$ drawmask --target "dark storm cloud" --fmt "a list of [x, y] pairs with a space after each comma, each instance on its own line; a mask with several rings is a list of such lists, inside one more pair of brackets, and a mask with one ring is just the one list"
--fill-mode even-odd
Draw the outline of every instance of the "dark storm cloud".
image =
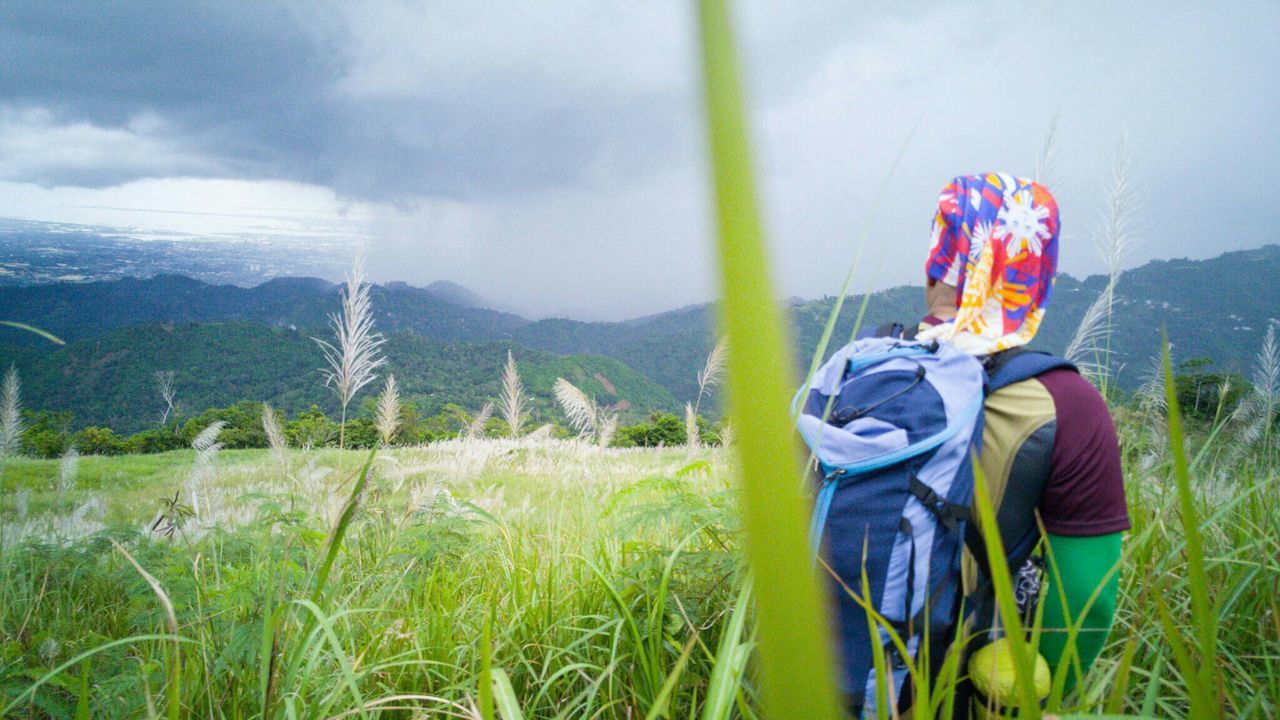
[[[0, 3], [0, 106], [16, 133], [68, 133], [89, 149], [64, 162], [42, 156], [24, 164], [12, 158], [5, 179], [57, 185], [107, 186], [142, 178], [184, 175], [293, 180], [325, 185], [353, 198], [399, 200], [421, 195], [476, 198], [569, 184], [605, 161], [611, 168], [639, 172], [677, 157], [691, 139], [689, 98], [667, 88], [581, 88], [590, 94], [575, 92], [572, 80], [519, 64], [448, 68], [455, 77], [431, 77], [434, 68], [404, 62], [390, 74], [423, 72], [428, 77], [411, 91], [365, 92], [366, 78], [349, 78], [359, 67], [359, 40], [351, 34], [352, 12], [337, 8], [271, 3], [25, 3]], [[361, 26], [373, 29], [365, 44], [380, 42], [380, 27], [396, 23], [397, 8], [361, 6]], [[120, 143], [137, 145], [130, 157], [121, 157]]]
[[[235, 212], [272, 203], [294, 203], [342, 216], [342, 233], [370, 239], [371, 272], [379, 279], [455, 280], [527, 312], [620, 317], [707, 299], [714, 293], [695, 30], [690, 0], [407, 0], [57, 4], [0, 0], [0, 207], [27, 218], [103, 223], [108, 217], [79, 218], [72, 205]], [[1125, 264], [1172, 256], [1204, 257], [1274, 241], [1280, 215], [1273, 197], [1280, 150], [1273, 137], [1280, 106], [1280, 6], [1272, 0], [1211, 5], [1176, 1], [1158, 6], [1088, 0], [1071, 3], [851, 3], [834, 0], [735, 2], [762, 204], [781, 293], [809, 297], [837, 291], [870, 217], [877, 218], [856, 288], [918, 282], [938, 189], [953, 175], [992, 170], [1031, 176], [1051, 118], [1058, 115], [1058, 165], [1047, 180], [1063, 211], [1062, 269], [1078, 276], [1103, 270], [1093, 248], [1105, 202], [1103, 182], [1123, 136], [1134, 165], [1136, 240]], [[221, 232], [215, 225], [190, 223], [185, 232]], [[147, 220], [120, 212], [121, 226]]]
[[286, 7], [268, 3], [0, 3], [0, 98], [15, 106], [47, 108], [61, 123], [87, 122], [106, 129], [124, 127], [141, 114], [157, 115], [168, 122], [161, 133], [175, 137], [231, 165], [242, 165], [266, 175], [289, 173], [296, 157], [324, 145], [322, 130], [304, 120], [327, 113], [322, 90], [342, 70], [342, 55], [314, 33], [306, 33]]

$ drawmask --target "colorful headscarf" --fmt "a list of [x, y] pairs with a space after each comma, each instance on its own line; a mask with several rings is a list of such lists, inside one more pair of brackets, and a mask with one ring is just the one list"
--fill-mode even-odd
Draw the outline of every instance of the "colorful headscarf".
[[1026, 344], [1036, 335], [1055, 281], [1060, 225], [1056, 201], [1047, 189], [1038, 183], [1001, 173], [957, 177], [942, 190], [933, 224], [932, 244], [926, 266], [929, 278], [957, 287], [957, 317], [952, 321], [924, 330], [918, 337], [923, 340], [936, 339], [948, 342], [971, 354], [984, 355]]

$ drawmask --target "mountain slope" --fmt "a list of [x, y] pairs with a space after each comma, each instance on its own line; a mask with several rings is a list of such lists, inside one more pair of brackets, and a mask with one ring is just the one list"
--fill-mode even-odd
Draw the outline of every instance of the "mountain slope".
[[[1167, 325], [1176, 358], [1212, 357], [1224, 371], [1248, 371], [1267, 323], [1280, 314], [1280, 286], [1271, 279], [1280, 276], [1280, 246], [1271, 245], [1202, 261], [1173, 260], [1153, 262], [1125, 273], [1117, 290], [1111, 358], [1122, 387], [1135, 387], [1158, 348], [1160, 328]], [[696, 375], [714, 341], [715, 305], [704, 304], [623, 322], [583, 322], [558, 318], [532, 322], [515, 315], [449, 303], [430, 291], [394, 283], [374, 288], [373, 300], [378, 328], [386, 332], [409, 332], [439, 341], [511, 342], [556, 354], [588, 354], [612, 357], [661, 385], [678, 402], [693, 399], [697, 392]], [[120, 326], [151, 322], [211, 322], [231, 320], [278, 328], [323, 328], [338, 303], [338, 287], [315, 279], [277, 279], [254, 288], [213, 286], [173, 275], [149, 279], [83, 284], [0, 288], [0, 318], [29, 322], [73, 340], [98, 336]], [[1060, 353], [1106, 281], [1100, 275], [1080, 281], [1064, 274], [1059, 279], [1035, 347]], [[806, 367], [836, 299], [829, 297], [787, 306], [793, 329], [797, 375]], [[873, 293], [862, 326], [871, 328], [888, 321], [912, 322], [923, 313], [923, 293], [919, 287], [899, 287]], [[828, 351], [835, 350], [848, 339], [862, 297], [847, 298]], [[34, 337], [0, 326], [0, 344], [38, 345]]]
[[[0, 346], [0, 367], [15, 363], [22, 376], [24, 405], [30, 408], [73, 411], [77, 426], [106, 425], [125, 433], [152, 426], [162, 406], [151, 374], [158, 370], [174, 370], [178, 401], [189, 413], [246, 400], [268, 401], [290, 413], [317, 404], [332, 414], [338, 407], [331, 391], [321, 386], [321, 351], [306, 333], [235, 322], [173, 325], [150, 324], [119, 328], [97, 338], [75, 342], [58, 349]], [[550, 390], [557, 377], [566, 377], [604, 404], [613, 405], [630, 420], [640, 420], [649, 409], [676, 410], [679, 406], [666, 390], [613, 358], [578, 354], [561, 356], [504, 342], [482, 343], [442, 342], [411, 333], [390, 334], [384, 348], [389, 362], [379, 373], [395, 373], [405, 400], [416, 403], [421, 413], [433, 414], [451, 402], [473, 411], [500, 395], [500, 376], [508, 348], [514, 352], [525, 386], [533, 396], [535, 421], [557, 419]], [[378, 383], [363, 390], [354, 407], [376, 394]]]
[[[340, 308], [339, 286], [313, 278], [278, 278], [249, 289], [230, 285], [210, 285], [181, 276], [164, 275], [146, 279], [130, 278], [98, 283], [37, 285], [0, 288], [0, 306], [3, 318], [34, 324], [68, 341], [92, 337], [117, 327], [151, 322], [172, 323], [240, 321], [272, 327], [326, 327], [329, 315]], [[375, 287], [372, 296], [378, 328], [386, 332], [410, 331], [440, 340], [493, 340], [510, 338], [512, 330], [528, 323], [524, 318], [496, 311], [465, 307], [444, 300], [430, 290], [394, 283]], [[0, 344], [31, 344], [33, 339], [11, 329], [0, 328]]]

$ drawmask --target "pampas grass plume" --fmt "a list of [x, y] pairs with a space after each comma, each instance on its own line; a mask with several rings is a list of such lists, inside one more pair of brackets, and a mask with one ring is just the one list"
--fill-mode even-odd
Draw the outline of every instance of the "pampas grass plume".
[[330, 321], [335, 333], [336, 345], [314, 337], [323, 351], [328, 367], [321, 369], [326, 386], [331, 387], [339, 399], [341, 406], [340, 435], [340, 448], [345, 446], [345, 423], [348, 407], [355, 394], [377, 377], [375, 370], [386, 362], [379, 349], [386, 339], [374, 331], [371, 300], [371, 286], [365, 282], [362, 258], [357, 257], [348, 276], [342, 295], [342, 308], [340, 313], [330, 315]]
[[19, 449], [22, 431], [20, 394], [21, 390], [19, 377], [16, 366], [11, 365], [4, 377], [3, 385], [0, 389], [0, 456], [16, 455]]
[[383, 390], [379, 397], [376, 416], [376, 427], [382, 439], [384, 445], [390, 444], [392, 438], [399, 429], [401, 409], [401, 404], [395, 377], [392, 373], [387, 379]]
[[512, 354], [508, 349], [507, 360], [502, 377], [503, 393], [500, 401], [503, 417], [507, 424], [511, 437], [518, 437], [524, 423], [527, 418], [527, 397]]
[[494, 409], [494, 404], [488, 401], [473, 418], [469, 424], [465, 434], [466, 439], [475, 439], [483, 436], [485, 426], [492, 416]]

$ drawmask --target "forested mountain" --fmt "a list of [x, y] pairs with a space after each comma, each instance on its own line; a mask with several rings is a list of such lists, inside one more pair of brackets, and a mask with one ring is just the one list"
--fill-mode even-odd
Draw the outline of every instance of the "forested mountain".
[[[339, 286], [316, 278], [278, 278], [249, 289], [231, 285], [210, 285], [182, 276], [164, 275], [146, 279], [128, 278], [114, 281], [77, 284], [64, 283], [0, 288], [0, 307], [3, 318], [35, 324], [69, 341], [96, 336], [113, 328], [149, 322], [174, 323], [240, 321], [272, 327], [324, 328], [329, 314], [339, 310]], [[373, 304], [379, 328], [386, 332], [409, 331], [440, 340], [492, 340], [509, 338], [512, 330], [530, 322], [514, 315], [459, 305], [442, 297], [459, 298], [449, 285], [440, 292], [397, 283], [374, 287]], [[32, 337], [0, 328], [0, 343], [33, 343]]]
[[[244, 399], [272, 399], [291, 409], [328, 398], [316, 385], [320, 354], [309, 336], [328, 337], [327, 316], [338, 309], [339, 286], [305, 277], [273, 280], [253, 288], [209, 285], [173, 275], [142, 280], [0, 288], [0, 318], [31, 323], [77, 343], [56, 351], [27, 334], [0, 326], [0, 364], [16, 360], [33, 393], [31, 405], [47, 401], [92, 418], [130, 418], [152, 371], [170, 368], [189, 373], [187, 402], [218, 404]], [[573, 374], [562, 362], [581, 369], [584, 382], [599, 370], [619, 389], [616, 398], [599, 383], [591, 389], [606, 401], [627, 400], [635, 409], [674, 409], [697, 394], [696, 375], [714, 341], [714, 305], [704, 304], [622, 322], [588, 322], [560, 319], [530, 321], [513, 314], [466, 306], [482, 300], [457, 285], [445, 284], [426, 289], [395, 283], [374, 288], [373, 303], [378, 330], [394, 335], [387, 350], [408, 391], [439, 406], [449, 400], [472, 408], [495, 394], [499, 365], [513, 346], [529, 382], [541, 373], [546, 381], [536, 388], [545, 395], [555, 377], [547, 367]], [[1125, 273], [1117, 289], [1111, 347], [1120, 385], [1135, 388], [1158, 349], [1161, 328], [1167, 326], [1177, 360], [1211, 357], [1221, 371], [1248, 371], [1266, 328], [1280, 313], [1280, 246], [1271, 245], [1203, 261], [1156, 261]], [[1062, 275], [1035, 346], [1060, 353], [1106, 282], [1100, 275], [1081, 281]], [[819, 339], [835, 298], [789, 303], [798, 375]], [[897, 287], [872, 294], [862, 326], [917, 319], [924, 309], [920, 287]], [[830, 351], [847, 340], [862, 299], [854, 296], [844, 303]], [[128, 378], [126, 393], [113, 378]]]
[[[96, 338], [78, 341], [57, 349], [46, 347], [0, 347], [0, 364], [14, 363], [20, 368], [25, 406], [46, 410], [71, 410], [77, 426], [105, 425], [123, 433], [153, 427], [164, 405], [156, 388], [153, 372], [173, 370], [178, 402], [186, 415], [244, 400], [266, 401], [291, 414], [315, 404], [336, 418], [337, 403], [332, 392], [321, 384], [322, 353], [306, 332], [232, 322], [199, 324], [146, 324], [116, 329]], [[473, 412], [500, 395], [500, 376], [508, 349], [514, 352], [524, 384], [533, 397], [534, 421], [553, 420], [551, 388], [557, 377], [565, 377], [603, 404], [613, 406], [629, 421], [642, 420], [649, 410], [676, 411], [680, 406], [665, 389], [612, 358], [579, 354], [561, 355], [521, 347], [508, 342], [474, 343], [440, 341], [410, 333], [393, 333], [383, 347], [389, 362], [378, 372], [395, 374], [405, 401], [414, 403], [422, 415], [435, 414], [450, 402]], [[371, 385], [356, 402], [373, 397], [379, 387]]]

